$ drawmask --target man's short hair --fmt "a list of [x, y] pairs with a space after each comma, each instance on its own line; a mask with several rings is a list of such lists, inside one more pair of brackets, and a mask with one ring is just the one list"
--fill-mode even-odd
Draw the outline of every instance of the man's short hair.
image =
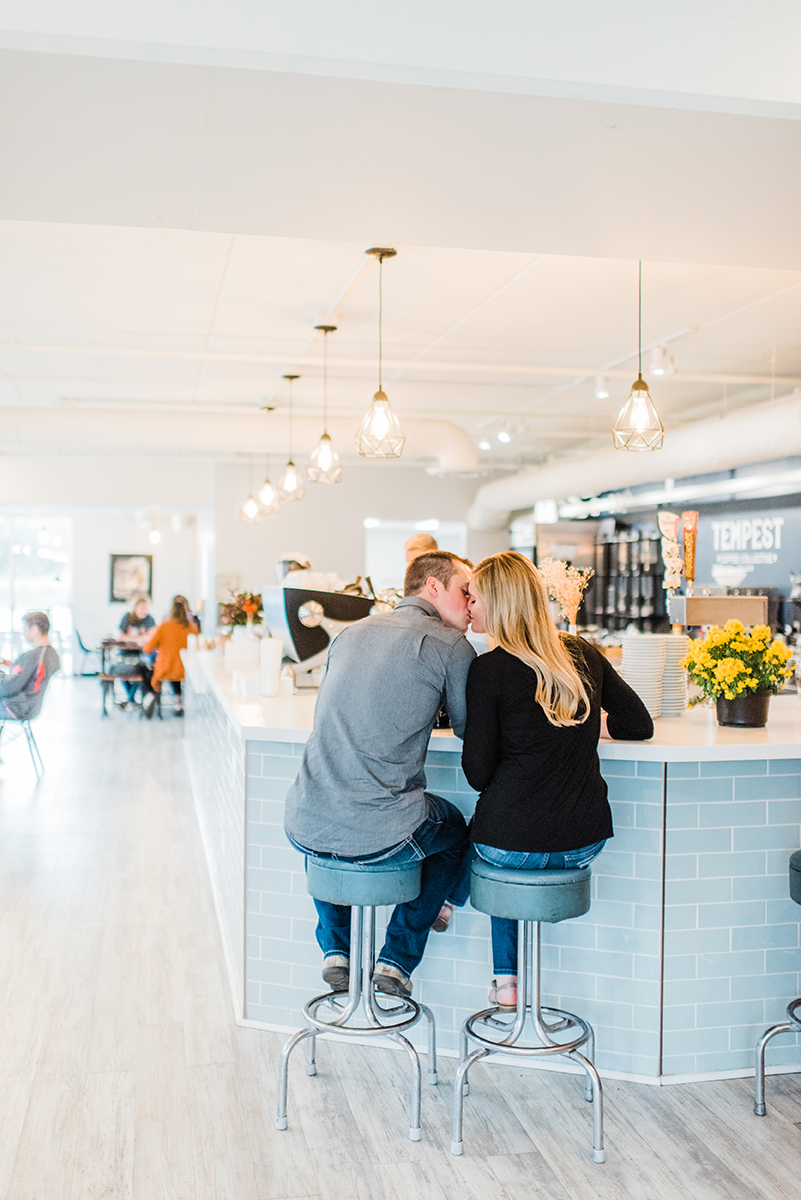
[[416, 532], [406, 540], [404, 547], [405, 551], [415, 550], [421, 553], [434, 551], [438, 551], [438, 543], [429, 533], [423, 532]]
[[473, 564], [467, 559], [446, 551], [431, 551], [414, 558], [407, 568], [404, 581], [404, 597], [418, 594], [423, 588], [427, 579], [432, 576], [436, 578], [447, 588], [450, 584], [457, 563], [462, 563], [472, 570]]
[[48, 635], [50, 628], [50, 620], [46, 613], [39, 611], [27, 612], [23, 617], [23, 625], [27, 628], [35, 626], [43, 637]]

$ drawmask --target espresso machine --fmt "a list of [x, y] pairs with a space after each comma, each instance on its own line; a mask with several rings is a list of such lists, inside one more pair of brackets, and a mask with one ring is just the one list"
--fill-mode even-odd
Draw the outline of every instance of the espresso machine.
[[326, 663], [330, 644], [336, 634], [349, 625], [368, 616], [374, 603], [373, 598], [341, 592], [322, 591], [288, 587], [268, 587], [262, 591], [264, 618], [272, 637], [282, 639], [284, 657], [290, 659], [296, 688], [314, 686], [310, 673]]

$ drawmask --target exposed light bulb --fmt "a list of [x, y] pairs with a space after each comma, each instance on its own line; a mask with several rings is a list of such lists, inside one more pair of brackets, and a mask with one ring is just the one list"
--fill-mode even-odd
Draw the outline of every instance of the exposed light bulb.
[[497, 440], [503, 443], [509, 443], [511, 440], [511, 436], [506, 430], [500, 430], [497, 435]]
[[152, 529], [149, 535], [149, 541], [155, 545], [159, 543], [161, 539], [161, 533], [156, 529]]
[[491, 449], [491, 442], [483, 440], [478, 443], [478, 449], [485, 451]]
[[240, 519], [245, 524], [258, 524], [264, 512], [251, 494], [240, 509]]
[[634, 451], [651, 451], [661, 449], [664, 441], [664, 429], [651, 399], [647, 384], [639, 375], [632, 385], [632, 389], [628, 399], [619, 414], [613, 430], [613, 440], [616, 449]]
[[379, 389], [374, 395], [369, 411], [358, 428], [355, 440], [360, 455], [368, 457], [393, 458], [401, 456], [406, 439], [399, 422], [394, 413], [383, 389]]
[[608, 380], [608, 378], [600, 375], [595, 377], [595, 397], [600, 400], [608, 398], [610, 395]]
[[259, 505], [261, 509], [261, 515], [266, 515], [278, 511], [279, 507], [278, 496], [269, 479], [270, 478], [266, 478], [260, 489], [258, 495]]
[[289, 460], [278, 484], [277, 493], [282, 500], [301, 500], [305, 495], [306, 490], [299, 472], [294, 463]]
[[327, 433], [323, 433], [317, 446], [311, 455], [307, 464], [306, 471], [310, 481], [314, 483], [336, 484], [342, 481], [343, 469], [338, 455], [334, 449], [330, 437]]

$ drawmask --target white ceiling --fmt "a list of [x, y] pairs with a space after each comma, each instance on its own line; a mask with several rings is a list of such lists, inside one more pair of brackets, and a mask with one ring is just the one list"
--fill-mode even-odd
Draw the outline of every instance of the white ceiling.
[[[493, 444], [485, 459], [512, 465], [592, 448], [605, 439], [636, 367], [636, 259], [644, 259], [643, 343], [668, 345], [679, 373], [652, 386], [666, 425], [785, 394], [801, 376], [801, 169], [800, 10], [794, 2], [733, 0], [724, 11], [682, 0], [546, 3], [539, 0], [430, 4], [412, 0], [402, 10], [357, 0], [339, 6], [231, 0], [229, 5], [171, 0], [131, 2], [2, 0], [0, 7], [0, 403], [8, 409], [56, 405], [251, 413], [265, 403], [285, 404], [281, 374], [298, 370], [297, 409], [319, 414], [321, 347], [312, 326], [327, 319], [340, 327], [330, 342], [331, 408], [355, 422], [376, 387], [376, 265], [363, 256], [370, 243], [396, 245], [400, 255], [385, 266], [385, 384], [401, 418], [446, 417]], [[596, 401], [592, 375], [609, 371], [612, 397]], [[504, 424], [514, 435], [506, 448], [494, 437]]]
[[[294, 394], [298, 414], [322, 414], [322, 343], [313, 326], [324, 321], [339, 326], [329, 340], [329, 401], [332, 412], [358, 420], [377, 385], [377, 265], [359, 244], [169, 230], [92, 227], [4, 221], [0, 227], [0, 403], [6, 406], [79, 406], [249, 413], [266, 404], [286, 408], [285, 372], [300, 373]], [[385, 387], [401, 418], [448, 418], [493, 446], [485, 461], [525, 462], [603, 442], [636, 372], [637, 320], [637, 264], [631, 261], [402, 246], [384, 268]], [[665, 425], [785, 394], [801, 379], [801, 271], [644, 263], [643, 344], [665, 344], [679, 374], [651, 382]], [[595, 399], [595, 372], [610, 371], [610, 399]], [[504, 427], [514, 435], [505, 447], [495, 437]], [[694, 382], [695, 374], [720, 378]]]

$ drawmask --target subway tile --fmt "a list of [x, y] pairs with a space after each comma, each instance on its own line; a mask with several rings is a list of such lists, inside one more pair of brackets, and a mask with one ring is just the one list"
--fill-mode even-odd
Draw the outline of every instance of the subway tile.
[[680, 931], [676, 930], [666, 933], [665, 944], [665, 957], [670, 957], [691, 954], [721, 952], [726, 952], [733, 948], [731, 942], [730, 930], [722, 928], [703, 928]]
[[795, 1067], [796, 1071], [801, 1070], [801, 1055], [797, 1038], [790, 1034], [782, 1034], [772, 1041], [768, 1053], [768, 1067], [773, 1066], [791, 1065]]
[[456, 772], [454, 767], [430, 767], [426, 766], [426, 786], [428, 791], [439, 794], [442, 789], [452, 791], [456, 790]]
[[616, 834], [619, 830], [633, 827], [637, 824], [636, 817], [637, 809], [641, 807], [649, 809], [657, 806], [645, 805], [641, 806], [630, 804], [616, 804], [612, 804], [613, 823]]
[[613, 901], [609, 900], [595, 899], [593, 903], [590, 912], [587, 917], [599, 925], [632, 927], [634, 923], [635, 906], [631, 903]]
[[801, 775], [770, 775], [765, 778], [739, 778], [735, 780], [735, 797], [736, 801], [753, 799], [758, 800], [791, 799], [801, 797]]
[[791, 972], [794, 968], [798, 971], [799, 961], [799, 952], [797, 948], [787, 949], [768, 949], [765, 953], [765, 970], [767, 974], [779, 974]]
[[680, 779], [668, 787], [668, 808], [673, 803], [721, 803], [730, 802], [733, 797], [733, 782], [731, 778]]
[[[761, 1017], [748, 1023], [734, 1026], [730, 1028], [730, 1046], [732, 1051], [738, 1051], [749, 1056], [744, 1063], [753, 1070], [755, 1049], [757, 1042], [764, 1032], [767, 1022], [764, 1013]], [[770, 1065], [770, 1060], [766, 1058], [766, 1064]]]
[[260, 806], [260, 819], [261, 823], [277, 825], [283, 828], [285, 807], [283, 800], [268, 800], [262, 799]]
[[658, 980], [636, 980], [606, 976], [597, 980], [595, 993], [600, 999], [625, 1003], [631, 1003], [636, 1006], [658, 1007], [660, 1000], [660, 985]]
[[665, 980], [664, 987], [664, 1002], [666, 1009], [678, 1005], [705, 1003], [711, 1004], [729, 1002], [729, 979], [722, 977], [712, 977], [710, 978], [698, 978], [691, 980]]
[[604, 1054], [604, 1066], [606, 1070], [648, 1077], [656, 1077], [658, 1070], [658, 1058], [654, 1055], [636, 1055], [624, 1053], [612, 1053], [605, 1049]]
[[665, 908], [665, 932], [675, 930], [694, 929], [698, 928], [698, 905], [676, 905]]
[[[451, 976], [453, 983], [473, 987], [479, 986], [486, 989], [490, 984], [491, 972], [487, 963], [477, 963], [473, 961], [463, 961], [459, 959], [451, 960], [452, 964]], [[435, 976], [429, 976], [434, 981], [441, 981]]]
[[282, 987], [291, 983], [291, 968], [289, 964], [267, 961], [260, 958], [248, 958], [246, 967], [248, 983], [256, 982], [270, 984], [276, 987]]
[[732, 882], [732, 894], [735, 901], [750, 899], [782, 899], [787, 893], [787, 881], [786, 876], [766, 875], [761, 876], [734, 878]]
[[788, 774], [801, 774], [801, 759], [797, 758], [790, 758], [786, 759], [772, 758], [769, 763], [769, 774], [773, 775]]
[[666, 814], [666, 827], [668, 831], [675, 830], [696, 829], [699, 824], [699, 803], [686, 804], [676, 803], [669, 799]]
[[[260, 892], [261, 905], [260, 910], [262, 914], [270, 914], [276, 916], [283, 916], [292, 918], [303, 915], [310, 919], [316, 914], [310, 897], [305, 897], [266, 892]], [[300, 902], [307, 900], [308, 908]]]
[[676, 953], [665, 955], [664, 964], [664, 980], [693, 980], [698, 976], [697, 965], [697, 956], [695, 952], [682, 954]]
[[292, 921], [288, 916], [280, 917], [274, 914], [249, 914], [247, 924], [249, 935], [281, 940], [292, 940]]
[[732, 1050], [722, 1053], [696, 1054], [696, 1070], [699, 1074], [704, 1073], [723, 1070], [737, 1071], [747, 1067], [753, 1067], [753, 1049], [750, 1056], [741, 1051]]
[[797, 994], [796, 989], [798, 981], [796, 972], [790, 972], [783, 974], [766, 975], [762, 973], [752, 976], [739, 976], [731, 979], [731, 1000], [742, 1000], [756, 998], [784, 998], [785, 1005]]
[[659, 950], [659, 941], [657, 931], [599, 927], [597, 941], [598, 949], [607, 951], [643, 954], [657, 954]]
[[247, 846], [246, 857], [247, 866], [257, 868], [261, 867], [261, 847], [258, 845], [252, 845], [250, 844]]
[[[480, 964], [486, 964], [489, 960], [489, 943], [487, 938], [471, 938], [448, 934], [440, 940], [429, 938], [427, 953], [441, 957], [451, 958], [458, 961], [467, 961]], [[440, 954], [439, 950], [440, 946], [444, 947]]]
[[788, 923], [797, 925], [801, 918], [801, 908], [787, 896], [775, 899], [767, 900], [766, 917], [768, 924]]
[[487, 1001], [486, 980], [481, 980], [472, 985], [426, 981], [425, 990], [427, 1003], [464, 1010], [465, 1016], [487, 1007]]
[[728, 827], [754, 827], [765, 826], [767, 819], [767, 801], [742, 801], [730, 806], [722, 806], [718, 804], [700, 804], [699, 809], [699, 825], [703, 828]]
[[262, 761], [262, 757], [260, 754], [248, 753], [248, 777], [257, 777], [261, 775]]
[[631, 803], [639, 803], [662, 804], [662, 791], [661, 780], [638, 778], [611, 778], [608, 780], [610, 800]]
[[290, 779], [248, 779], [247, 786], [247, 792], [248, 800], [286, 800], [289, 789]]
[[[249, 889], [247, 892], [247, 913], [259, 913], [261, 910], [261, 889]], [[249, 877], [253, 872], [248, 872]]]
[[[589, 999], [594, 999], [597, 993], [597, 978], [594, 974], [564, 971], [558, 973], [558, 981], [560, 992], [560, 1005], [569, 1009], [569, 1003], [574, 1001], [580, 1003]], [[631, 982], [627, 980], [628, 990], [625, 1000], [631, 1001]], [[561, 1000], [565, 1001], [563, 1006]]]
[[684, 779], [699, 778], [699, 762], [668, 762], [668, 782], [669, 784], [676, 780]]
[[580, 1014], [590, 1020], [594, 1027], [603, 1027], [605, 1042], [608, 1030], [615, 1029], [634, 1030], [633, 1021], [634, 1009], [632, 1004], [618, 1003], [598, 998], [592, 1002], [591, 1013], [587, 1011]]
[[726, 855], [731, 851], [731, 831], [727, 828], [699, 828], [682, 830], [668, 829], [666, 836], [666, 852], [668, 856], [689, 854], [696, 855], [703, 853], [716, 853]]
[[745, 876], [763, 875], [765, 871], [766, 860], [764, 851], [745, 852], [741, 851], [724, 855], [703, 853], [699, 854], [699, 878]]
[[691, 1030], [673, 1031], [665, 1031], [663, 1037], [663, 1052], [665, 1056], [682, 1055], [691, 1052], [728, 1052], [728, 1030], [704, 1028]]
[[[801, 826], [801, 804], [796, 800], [776, 800], [768, 802], [768, 823], [773, 824], [793, 824], [797, 827]], [[798, 844], [801, 845], [801, 836]]]
[[637, 982], [656, 982], [660, 979], [661, 973], [661, 963], [659, 957], [655, 954], [651, 955], [647, 954], [636, 954], [634, 958], [634, 977]]
[[[766, 956], [764, 951], [733, 951], [721, 954], [699, 954], [696, 962], [699, 978], [724, 977], [728, 978], [740, 975], [753, 975], [764, 969]], [[781, 970], [782, 968], [778, 966], [770, 969]], [[779, 954], [786, 952], [767, 952]]]
[[261, 804], [260, 799], [253, 797], [249, 797], [246, 805], [247, 819], [259, 822], [261, 821]]
[[667, 1077], [674, 1076], [692, 1074], [696, 1072], [696, 1056], [692, 1054], [685, 1055], [677, 1054], [673, 1054], [669, 1056], [663, 1055], [663, 1075]]
[[[603, 1030], [602, 1036], [604, 1053], [622, 1053], [626, 1052], [646, 1056], [654, 1054], [658, 1047], [658, 1040], [653, 1033], [612, 1027], [608, 1027]], [[591, 1018], [591, 1014], [587, 1014]]]
[[642, 880], [661, 881], [662, 875], [662, 859], [661, 854], [657, 854], [637, 853], [634, 857], [634, 865], [635, 879]]
[[416, 974], [422, 983], [426, 981], [452, 983], [454, 979], [454, 959], [433, 959], [426, 955]]
[[635, 1031], [646, 1031], [652, 1034], [658, 1034], [661, 1022], [659, 1008], [657, 1007], [647, 1007], [640, 1005], [635, 1005], [633, 1010], [632, 1027]]
[[760, 1024], [764, 1019], [764, 1006], [762, 1001], [758, 999], [732, 1001], [722, 1004], [698, 1004], [697, 1009], [697, 1028], [724, 1027], [729, 1027], [753, 1024]]
[[636, 776], [640, 778], [658, 778], [661, 782], [663, 775], [664, 765], [660, 762], [642, 761], [636, 762]]
[[595, 949], [598, 927], [596, 923], [583, 923], [577, 920], [572, 920], [561, 923], [559, 931], [559, 945], [576, 948]]
[[665, 860], [665, 877], [672, 880], [683, 879], [694, 879], [698, 877], [698, 854], [670, 854]]
[[700, 767], [700, 778], [720, 777], [767, 776], [767, 760], [734, 760], [728, 759], [723, 761], [701, 762]]
[[598, 870], [602, 867], [604, 876], [615, 876], [630, 879], [634, 877], [634, 854], [619, 853], [614, 850], [607, 848], [603, 852], [603, 862], [598, 864]]
[[742, 828], [734, 828], [733, 833], [733, 847], [735, 851], [747, 849], [787, 849], [788, 855], [798, 848], [798, 841], [799, 829], [798, 825], [777, 825]]
[[264, 756], [275, 757], [292, 757], [294, 744], [289, 742], [257, 741], [248, 744], [253, 751]]
[[472, 800], [474, 804], [477, 799], [479, 793], [470, 786], [463, 771], [457, 768], [456, 777], [456, 788], [457, 792], [467, 794]]
[[706, 880], [667, 880], [664, 886], [667, 905], [680, 904], [726, 904], [731, 898], [731, 879], [723, 877]]
[[597, 894], [599, 899], [620, 902], [631, 902], [637, 900], [645, 902], [655, 902], [658, 898], [659, 886], [652, 884], [648, 881], [636, 881], [632, 879], [604, 875], [599, 870], [592, 873], [597, 882]]
[[291, 964], [303, 964], [311, 966], [318, 966], [321, 962], [321, 952], [316, 944], [277, 940], [263, 936], [262, 941], [262, 958], [266, 961], [284, 962]]
[[279, 826], [254, 822], [248, 822], [248, 847], [262, 847], [260, 846], [286, 848], [288, 843], [283, 828]]
[[615, 953], [598, 950], [577, 950], [567, 947], [562, 950], [561, 967], [566, 971], [633, 978], [633, 955], [629, 953]]
[[663, 1015], [663, 1026], [664, 1030], [672, 1032], [683, 1030], [693, 1030], [696, 1026], [695, 1018], [696, 1006], [692, 1004], [678, 1005], [665, 1008]]
[[[613, 851], [650, 854], [661, 854], [661, 828], [649, 828], [637, 827], [617, 832], [611, 847]], [[602, 854], [607, 855], [610, 842]], [[653, 807], [651, 806], [637, 806], [638, 810], [644, 807]]]
[[429, 750], [426, 756], [425, 762], [426, 770], [430, 767], [443, 767], [452, 768], [458, 766], [461, 760], [461, 756], [460, 752], [452, 751], [448, 752], [440, 750]]
[[256, 958], [260, 957], [260, 939], [257, 937], [252, 937], [248, 936], [246, 940], [246, 953], [248, 958]]
[[769, 924], [762, 926], [750, 926], [732, 929], [732, 949], [738, 950], [751, 949], [769, 949], [798, 947], [799, 941], [799, 925], [795, 924]]
[[726, 904], [711, 904], [701, 905], [698, 910], [698, 923], [700, 928], [758, 926], [764, 926], [766, 917], [765, 901], [754, 900], [733, 902]]
[[260, 987], [258, 982], [254, 982], [252, 983], [248, 983], [246, 989], [246, 997], [249, 1004], [257, 1002], [260, 996]]
[[[662, 827], [662, 805], [639, 803], [634, 806], [635, 812], [635, 824], [638, 830], [647, 829], [661, 831]], [[619, 822], [615, 826], [617, 830]]]
[[604, 778], [617, 778], [635, 775], [636, 766], [636, 762], [632, 760], [606, 759], [601, 759], [600, 762], [601, 773]]

